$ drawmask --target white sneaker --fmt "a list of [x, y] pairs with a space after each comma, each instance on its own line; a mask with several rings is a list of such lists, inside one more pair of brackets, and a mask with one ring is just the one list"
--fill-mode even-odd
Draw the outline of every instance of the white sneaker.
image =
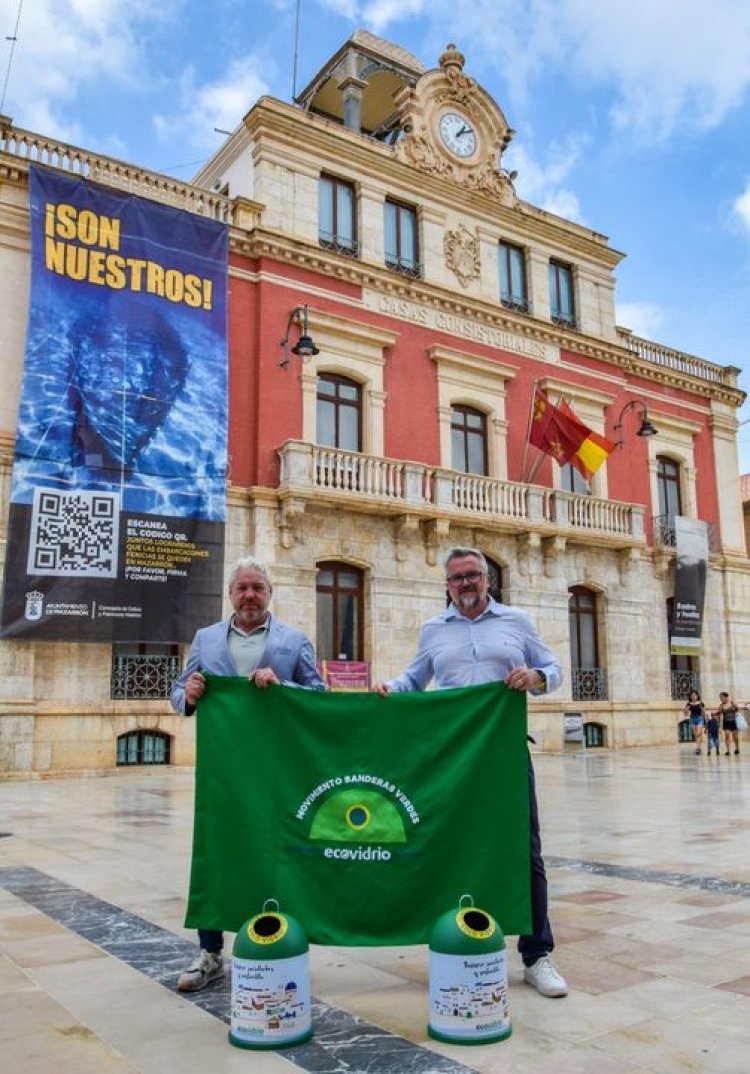
[[544, 955], [540, 959], [530, 966], [526, 966], [524, 970], [524, 979], [526, 983], [534, 987], [542, 995], [548, 997], [561, 997], [567, 995], [568, 990], [566, 981], [556, 969], [549, 955]]
[[200, 990], [213, 980], [223, 975], [225, 971], [224, 963], [221, 954], [209, 952], [201, 948], [199, 955], [189, 967], [179, 975], [177, 989], [183, 992], [192, 992]]

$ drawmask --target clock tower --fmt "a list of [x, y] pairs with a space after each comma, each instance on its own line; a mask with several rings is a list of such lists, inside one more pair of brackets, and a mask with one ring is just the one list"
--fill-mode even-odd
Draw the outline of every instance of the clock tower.
[[439, 59], [439, 67], [423, 74], [414, 85], [404, 87], [397, 98], [402, 129], [406, 132], [395, 148], [396, 154], [405, 161], [428, 173], [451, 180], [471, 190], [496, 198], [507, 206], [516, 202], [512, 184], [501, 166], [501, 158], [514, 133], [494, 100], [469, 76], [464, 73], [464, 55], [451, 43]]

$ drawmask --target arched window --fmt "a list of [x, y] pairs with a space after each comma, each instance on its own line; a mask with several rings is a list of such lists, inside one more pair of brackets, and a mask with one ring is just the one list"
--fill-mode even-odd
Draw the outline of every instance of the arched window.
[[599, 748], [605, 746], [605, 734], [606, 730], [603, 724], [592, 721], [583, 724], [584, 740], [587, 748]]
[[137, 730], [118, 736], [117, 745], [116, 766], [147, 765], [166, 765], [170, 763], [170, 736], [166, 733], [149, 730]]
[[687, 742], [693, 744], [694, 740], [689, 718], [685, 718], [678, 723], [678, 742], [683, 743]]
[[319, 660], [338, 660], [363, 661], [363, 572], [357, 568], [339, 562], [320, 562], [317, 567], [316, 588], [317, 631], [316, 644], [317, 655]]
[[320, 445], [358, 452], [362, 451], [362, 411], [361, 388], [359, 384], [344, 377], [328, 373], [323, 373], [318, 377], [317, 390], [316, 442]]
[[451, 426], [452, 468], [458, 471], [483, 475], [487, 475], [487, 447], [486, 418], [484, 414], [471, 407], [456, 405], [451, 408]]
[[489, 591], [492, 598], [501, 603], [502, 603], [502, 567], [489, 557], [484, 557], [487, 559], [489, 578], [490, 582]]
[[574, 700], [602, 700], [607, 698], [607, 683], [606, 670], [600, 666], [598, 633], [597, 594], [585, 587], [575, 586], [569, 589], [569, 624], [571, 653], [572, 695]]

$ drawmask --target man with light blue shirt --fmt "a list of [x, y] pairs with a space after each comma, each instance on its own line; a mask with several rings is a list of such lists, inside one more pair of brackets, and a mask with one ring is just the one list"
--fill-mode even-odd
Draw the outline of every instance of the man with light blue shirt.
[[[325, 685], [318, 672], [312, 644], [303, 632], [276, 619], [268, 610], [274, 588], [265, 565], [249, 556], [237, 561], [230, 574], [229, 595], [234, 611], [233, 616], [197, 631], [184, 669], [171, 691], [171, 705], [180, 715], [191, 716], [206, 690], [205, 672], [213, 675], [246, 677], [262, 690], [273, 684], [323, 690]], [[198, 929], [200, 954], [179, 977], [177, 986], [180, 991], [198, 991], [225, 972], [222, 956], [223, 936], [222, 931]]]
[[[436, 689], [446, 689], [502, 681], [511, 688], [541, 695], [558, 688], [562, 679], [560, 665], [537, 633], [529, 616], [520, 609], [499, 604], [489, 594], [489, 574], [485, 556], [477, 549], [456, 547], [449, 551], [445, 559], [446, 581], [451, 604], [442, 614], [428, 620], [422, 627], [416, 655], [404, 673], [391, 681], [375, 685], [374, 690], [385, 698], [390, 692], [423, 691], [434, 678]], [[544, 996], [559, 997], [567, 994], [567, 985], [550, 958], [554, 942], [547, 911], [547, 879], [542, 855], [533, 767], [529, 757], [530, 842], [532, 934], [519, 937], [518, 948], [525, 966], [524, 979]]]

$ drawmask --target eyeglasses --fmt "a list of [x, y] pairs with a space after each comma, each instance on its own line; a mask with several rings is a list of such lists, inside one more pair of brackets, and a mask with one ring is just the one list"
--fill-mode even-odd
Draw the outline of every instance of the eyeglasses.
[[454, 574], [447, 576], [447, 584], [454, 586], [458, 586], [465, 582], [471, 584], [475, 584], [484, 576], [484, 572], [480, 571], [474, 571], [464, 574]]

